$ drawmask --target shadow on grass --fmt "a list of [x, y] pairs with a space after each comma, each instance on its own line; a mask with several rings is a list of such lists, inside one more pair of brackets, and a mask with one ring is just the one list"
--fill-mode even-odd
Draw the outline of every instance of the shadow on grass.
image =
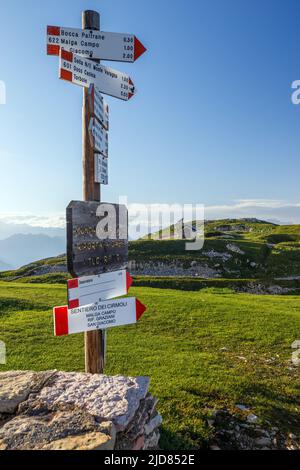
[[175, 451], [200, 450], [204, 450], [208, 449], [208, 442], [205, 441], [200, 433], [190, 432], [187, 428], [184, 433], [182, 431], [174, 432], [162, 426], [161, 431], [160, 447], [162, 450]]
[[[251, 398], [255, 397], [255, 401], [258, 402], [263, 409], [263, 418], [268, 421], [274, 426], [280, 426], [281, 429], [288, 431], [296, 431], [299, 435], [300, 423], [300, 413], [296, 410], [300, 408], [300, 395], [292, 397], [292, 396], [282, 394], [274, 389], [262, 384], [254, 384], [247, 387], [244, 390], [243, 396]], [[296, 384], [295, 387], [299, 393], [300, 385]], [[286, 408], [294, 407], [294, 411]]]

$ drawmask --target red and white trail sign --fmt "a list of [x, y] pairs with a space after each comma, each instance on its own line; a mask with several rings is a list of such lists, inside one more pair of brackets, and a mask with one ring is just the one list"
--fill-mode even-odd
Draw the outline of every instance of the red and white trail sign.
[[127, 294], [133, 282], [133, 280], [129, 273], [125, 270], [121, 270], [97, 275], [98, 276], [90, 276], [68, 280], [68, 305], [69, 309], [72, 309], [92, 304], [95, 304], [110, 299], [123, 296]]
[[111, 68], [96, 63], [91, 60], [87, 59], [64, 50], [61, 50], [60, 55], [59, 78], [80, 86], [89, 88], [92, 83], [98, 88], [100, 92], [122, 100], [127, 101], [135, 94], [135, 88], [131, 78], [127, 75]]
[[135, 62], [146, 50], [142, 43], [135, 36], [130, 34], [104, 32], [100, 31], [86, 30], [53, 26], [47, 26], [47, 55], [59, 55], [61, 48], [87, 58], [113, 61], [128, 62]]
[[92, 146], [95, 151], [100, 153], [106, 157], [108, 157], [108, 133], [100, 124], [95, 118], [91, 118], [89, 128], [89, 133], [91, 141]]
[[54, 317], [54, 330], [55, 336], [61, 336], [106, 329], [114, 327], [123, 326], [137, 323], [147, 309], [137, 298], [122, 298], [124, 299], [109, 300], [96, 304], [89, 305], [75, 309], [70, 310], [67, 306], [59, 307], [55, 307], [53, 311]]
[[90, 110], [91, 110], [91, 114], [95, 117], [106, 130], [109, 130], [109, 107], [100, 92], [98, 88], [93, 85], [90, 85], [88, 93]]

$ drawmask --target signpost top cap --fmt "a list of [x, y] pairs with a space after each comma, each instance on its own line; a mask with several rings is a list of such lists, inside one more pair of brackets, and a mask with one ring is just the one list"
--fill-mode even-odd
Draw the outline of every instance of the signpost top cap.
[[85, 29], [100, 30], [100, 15], [98, 12], [91, 10], [86, 10], [82, 12], [82, 28]]

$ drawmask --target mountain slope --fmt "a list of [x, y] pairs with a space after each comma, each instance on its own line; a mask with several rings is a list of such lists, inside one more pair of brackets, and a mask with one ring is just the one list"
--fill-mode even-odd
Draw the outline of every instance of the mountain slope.
[[[129, 243], [129, 268], [133, 276], [149, 276], [162, 279], [154, 281], [160, 286], [164, 284], [170, 286], [174, 284], [174, 278], [181, 278], [181, 284], [196, 289], [202, 279], [209, 280], [211, 285], [230, 285], [243, 282], [247, 283], [261, 281], [266, 285], [281, 286], [285, 289], [300, 287], [300, 225], [282, 226], [253, 219], [232, 220], [206, 221], [205, 230], [205, 240], [203, 249], [196, 251], [186, 251], [186, 240], [147, 240], [143, 239]], [[21, 269], [1, 274], [0, 278], [9, 280], [22, 279], [26, 278], [26, 282], [64, 282], [68, 276], [65, 257], [59, 257], [29, 264]], [[195, 278], [192, 282], [182, 278]], [[164, 278], [173, 278], [173, 281], [169, 279], [164, 282]]]

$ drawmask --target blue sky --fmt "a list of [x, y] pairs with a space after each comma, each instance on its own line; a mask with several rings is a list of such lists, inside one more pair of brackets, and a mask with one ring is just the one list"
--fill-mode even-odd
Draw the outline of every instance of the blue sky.
[[0, 180], [1, 196], [0, 213], [62, 214], [71, 199], [82, 199], [81, 180], [81, 116], [82, 94], [81, 88], [58, 80], [58, 58], [45, 55], [46, 24], [71, 27], [81, 27], [81, 10], [94, 9], [102, 13], [101, 25], [104, 31], [134, 33], [149, 50], [134, 64], [113, 63], [113, 67], [130, 74], [139, 90], [137, 96], [128, 103], [109, 98], [110, 110], [110, 126], [109, 186], [102, 188], [102, 200], [115, 203], [120, 195], [127, 195], [130, 203], [203, 203], [213, 217], [233, 215], [272, 217], [284, 221], [300, 221], [299, 201], [300, 143], [300, 107], [291, 103], [291, 83], [300, 77], [299, 29], [300, 5], [297, 0], [162, 0], [124, 2], [120, 0], [71, 0], [44, 2], [37, 0], [0, 0], [1, 7], [0, 24], [0, 79], [6, 83], [7, 105], [0, 105]]

